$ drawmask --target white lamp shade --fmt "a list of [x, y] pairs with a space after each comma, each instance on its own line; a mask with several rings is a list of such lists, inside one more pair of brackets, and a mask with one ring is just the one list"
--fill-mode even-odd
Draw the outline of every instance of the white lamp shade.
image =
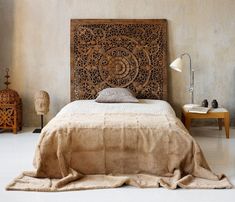
[[170, 64], [170, 66], [171, 68], [177, 71], [182, 72], [183, 65], [182, 58], [180, 57], [176, 59]]

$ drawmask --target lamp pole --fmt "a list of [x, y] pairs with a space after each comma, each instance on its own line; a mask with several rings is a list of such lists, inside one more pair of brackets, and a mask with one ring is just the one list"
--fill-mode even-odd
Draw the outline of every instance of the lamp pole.
[[190, 65], [190, 84], [189, 91], [191, 94], [191, 104], [194, 104], [194, 70], [192, 69], [191, 58], [190, 54], [188, 53], [184, 53], [180, 55], [181, 59], [183, 56], [188, 56]]

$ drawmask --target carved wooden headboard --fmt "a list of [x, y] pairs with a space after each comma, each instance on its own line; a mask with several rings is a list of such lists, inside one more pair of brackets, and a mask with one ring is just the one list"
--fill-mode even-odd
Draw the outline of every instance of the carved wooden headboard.
[[99, 91], [108, 87], [126, 87], [130, 89], [136, 94], [137, 98], [156, 99], [167, 99], [167, 20], [81, 20], [75, 19], [71, 21], [71, 100], [84, 99], [94, 99]]

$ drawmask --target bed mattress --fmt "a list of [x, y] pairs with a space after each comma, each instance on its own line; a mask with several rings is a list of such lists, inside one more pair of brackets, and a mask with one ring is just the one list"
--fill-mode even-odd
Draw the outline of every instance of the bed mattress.
[[143, 99], [139, 99], [139, 103], [98, 103], [93, 100], [78, 100], [70, 103], [63, 108], [62, 109], [57, 115], [58, 116], [66, 116], [69, 114], [76, 112], [76, 113], [89, 114], [111, 113], [120, 113], [124, 114], [133, 113], [139, 113], [160, 114], [166, 114], [170, 115], [175, 116], [175, 112], [174, 111], [168, 102], [161, 100]]

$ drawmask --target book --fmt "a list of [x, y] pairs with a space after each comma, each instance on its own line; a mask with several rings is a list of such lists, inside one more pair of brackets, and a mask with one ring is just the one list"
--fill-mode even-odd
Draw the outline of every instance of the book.
[[205, 107], [196, 106], [191, 108], [188, 110], [188, 111], [192, 113], [198, 113], [203, 114], [207, 114], [210, 109], [211, 108]]

